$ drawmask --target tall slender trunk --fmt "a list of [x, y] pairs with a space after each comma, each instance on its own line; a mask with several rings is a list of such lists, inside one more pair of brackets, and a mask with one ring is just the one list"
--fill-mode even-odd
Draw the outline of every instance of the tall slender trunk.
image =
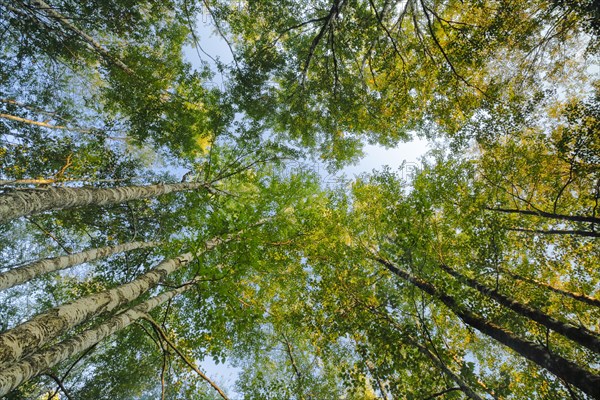
[[37, 276], [44, 274], [69, 268], [83, 263], [92, 261], [107, 257], [111, 255], [132, 250], [153, 247], [159, 244], [158, 242], [132, 242], [114, 246], [109, 246], [96, 249], [92, 249], [77, 253], [58, 257], [43, 259], [21, 266], [0, 274], [0, 290], [2, 290], [21, 284]]
[[535, 233], [549, 235], [571, 235], [587, 237], [600, 237], [600, 233], [599, 232], [580, 230], [567, 230], [551, 229], [547, 230], [535, 229], [513, 228], [508, 228], [509, 231], [521, 232], [530, 233]]
[[525, 215], [530, 215], [543, 217], [552, 219], [565, 220], [575, 222], [579, 222], [600, 223], [600, 218], [592, 216], [586, 216], [568, 215], [545, 212], [540, 210], [526, 210], [514, 209], [494, 208], [486, 207], [487, 210], [505, 213], [509, 213]]
[[88, 349], [118, 331], [123, 329], [137, 320], [145, 317], [148, 312], [179, 294], [188, 290], [194, 286], [189, 284], [156, 296], [111, 318], [97, 327], [85, 331], [71, 338], [33, 354], [6, 368], [0, 369], [0, 396], [4, 395], [28, 380], [46, 371], [61, 362]]
[[515, 279], [535, 285], [539, 287], [545, 288], [551, 291], [564, 296], [569, 297], [593, 306], [600, 307], [600, 299], [595, 298], [581, 293], [573, 292], [563, 289], [557, 288], [551, 285], [537, 280], [532, 278], [526, 277], [510, 271], [502, 267], [502, 271], [510, 276]]
[[526, 305], [515, 300], [466, 276], [444, 264], [439, 265], [445, 271], [470, 287], [476, 290], [483, 295], [493, 299], [502, 305], [518, 313], [551, 329], [599, 354], [600, 354], [600, 339], [599, 335], [582, 327], [563, 322], [533, 307]]
[[460, 376], [455, 373], [441, 360], [434, 354], [428, 349], [424, 346], [412, 340], [410, 340], [411, 345], [415, 346], [419, 351], [427, 357], [445, 374], [458, 385], [461, 391], [469, 398], [473, 400], [483, 400], [478, 394], [474, 392], [471, 388]]
[[394, 274], [409, 282], [443, 303], [466, 324], [510, 348], [519, 354], [551, 372], [559, 378], [581, 390], [585, 393], [600, 400], [600, 376], [590, 372], [573, 362], [552, 353], [541, 345], [522, 339], [510, 331], [486, 320], [482, 317], [465, 309], [457, 302], [455, 298], [444, 293], [430, 283], [403, 270], [387, 260], [375, 255], [374, 259]]
[[110, 183], [121, 182], [129, 179], [96, 179], [74, 178], [55, 177], [50, 178], [38, 178], [32, 179], [28, 178], [24, 179], [0, 180], [0, 186], [9, 185], [49, 185], [58, 183], [71, 182], [78, 182], [99, 183], [101, 182], [106, 183]]
[[[132, 301], [157, 284], [170, 274], [193, 260], [199, 253], [188, 252], [169, 260], [164, 261], [153, 269], [130, 282], [115, 288], [81, 298], [71, 303], [59, 306], [36, 316], [28, 321], [0, 334], [0, 367], [13, 363], [75, 326], [101, 313], [114, 310]], [[231, 240], [231, 236], [225, 239], [214, 238], [206, 242], [204, 251], [208, 251], [223, 242]]]
[[483, 400], [462, 378], [451, 370], [444, 362], [425, 346], [415, 340], [412, 335], [405, 333], [401, 325], [386, 311], [370, 310], [380, 316], [394, 328], [401, 333], [404, 343], [415, 348], [429, 359], [449, 378], [457, 384], [462, 392], [469, 398], [473, 400]]
[[52, 187], [41, 189], [17, 190], [0, 196], [0, 223], [5, 223], [13, 219], [23, 216], [35, 214], [50, 210], [59, 210], [91, 205], [101, 206], [103, 205], [120, 203], [132, 200], [144, 199], [156, 197], [167, 193], [203, 189], [211, 190], [203, 183], [175, 183], [173, 184], [161, 184], [145, 186], [128, 186], [113, 188], [80, 188]]

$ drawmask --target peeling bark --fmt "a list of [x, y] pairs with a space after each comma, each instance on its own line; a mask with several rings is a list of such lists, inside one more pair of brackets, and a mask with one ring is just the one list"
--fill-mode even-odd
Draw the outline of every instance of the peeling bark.
[[205, 248], [196, 254], [189, 252], [172, 259], [164, 261], [153, 269], [130, 282], [109, 290], [91, 295], [60, 306], [38, 315], [30, 320], [5, 332], [0, 335], [0, 368], [13, 363], [33, 352], [38, 348], [77, 325], [101, 313], [112, 311], [134, 300], [161, 281], [168, 275], [190, 262], [200, 253], [211, 249], [223, 242], [231, 240], [231, 236], [225, 240], [218, 237], [206, 242]]
[[118, 331], [123, 329], [137, 320], [145, 317], [148, 312], [179, 294], [189, 290], [194, 285], [187, 285], [152, 298], [128, 310], [117, 315], [95, 328], [89, 329], [71, 338], [32, 355], [0, 371], [0, 396], [3, 396], [23, 383], [65, 360], [89, 348]]
[[196, 190], [203, 188], [209, 190], [208, 184], [200, 183], [176, 183], [174, 184], [163, 184], [144, 186], [129, 186], [114, 188], [80, 188], [52, 187], [41, 189], [19, 190], [0, 196], [0, 223], [4, 223], [22, 216], [30, 215], [52, 210], [59, 210], [92, 205], [98, 206], [121, 203], [126, 201], [151, 198], [173, 192]]
[[2, 290], [21, 284], [40, 275], [65, 269], [84, 263], [107, 257], [111, 255], [138, 249], [153, 247], [159, 244], [158, 242], [132, 242], [114, 246], [109, 246], [101, 248], [89, 250], [69, 255], [39, 260], [19, 267], [0, 274], [0, 290]]

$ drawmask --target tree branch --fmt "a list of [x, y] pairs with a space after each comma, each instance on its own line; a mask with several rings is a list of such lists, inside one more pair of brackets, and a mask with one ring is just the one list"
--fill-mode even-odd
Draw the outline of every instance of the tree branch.
[[424, 400], [430, 400], [441, 396], [447, 393], [454, 391], [461, 390], [461, 388], [457, 387], [451, 387], [439, 392], [433, 394], [423, 399]]
[[176, 346], [168, 337], [166, 333], [160, 325], [147, 313], [143, 318], [151, 324], [155, 330], [166, 343], [181, 357], [183, 361], [203, 379], [218, 392], [221, 397], [225, 400], [229, 400], [228, 398], [221, 388], [217, 385], [196, 366], [194, 362], [189, 359], [183, 352], [179, 350]]
[[64, 386], [62, 380], [55, 375], [51, 373], [46, 373], [45, 375], [51, 378], [58, 386], [58, 388], [50, 398], [52, 398], [53, 399], [58, 393], [59, 388], [64, 394], [67, 398], [69, 400], [74, 400], [74, 398], [70, 395], [68, 391]]
[[325, 18], [325, 22], [322, 26], [317, 35], [313, 39], [305, 63], [302, 74], [302, 85], [304, 84], [310, 64], [317, 46], [322, 39], [325, 33], [330, 26], [333, 20], [339, 13], [340, 8], [344, 0], [335, 0], [328, 14]]
[[210, 15], [215, 25], [216, 30], [222, 38], [226, 43], [230, 51], [237, 70], [240, 71], [239, 64], [231, 43], [225, 34], [221, 26], [219, 20], [215, 16], [207, 0], [202, 0], [203, 3]]
[[32, 0], [32, 4], [36, 6], [40, 10], [41, 10], [50, 17], [56, 20], [66, 29], [74, 33], [78, 36], [92, 49], [98, 53], [107, 61], [115, 65], [131, 76], [135, 74], [124, 62], [110, 54], [110, 52], [101, 45], [93, 38], [82, 31], [70, 22], [67, 18], [56, 11], [50, 6], [42, 0]]
[[551, 229], [547, 230], [535, 229], [513, 228], [507, 228], [507, 230], [511, 231], [531, 233], [547, 234], [552, 235], [573, 235], [587, 237], [600, 237], [600, 232], [587, 231], [583, 230], [567, 230]]
[[585, 216], [569, 215], [553, 213], [542, 211], [538, 209], [534, 210], [535, 211], [530, 210], [512, 209], [489, 207], [485, 207], [486, 211], [487, 210], [505, 213], [514, 213], [524, 215], [531, 215], [548, 218], [561, 220], [565, 220], [575, 222], [579, 222], [600, 223], [600, 218], [592, 216]]
[[427, 21], [427, 26], [431, 36], [436, 46], [441, 53], [454, 75], [461, 81], [466, 84], [466, 85], [475, 89], [482, 94], [486, 96], [486, 93], [478, 87], [467, 80], [462, 75], [458, 73], [448, 55], [439, 41], [434, 31], [433, 26], [431, 19], [429, 15], [429, 10], [425, 4], [423, 0], [420, 0], [421, 5], [425, 16]]
[[67, 254], [72, 254], [72, 251], [62, 243], [62, 241], [57, 238], [53, 233], [47, 230], [37, 222], [31, 218], [27, 217], [24, 218], [29, 222], [34, 225], [45, 234], [55, 241]]
[[70, 127], [62, 125], [53, 125], [46, 122], [41, 122], [21, 117], [9, 114], [0, 113], [0, 118], [7, 119], [27, 124], [46, 128], [50, 129], [61, 130], [67, 130], [74, 131], [82, 133], [90, 133], [93, 131], [90, 129], [85, 129], [77, 127]]

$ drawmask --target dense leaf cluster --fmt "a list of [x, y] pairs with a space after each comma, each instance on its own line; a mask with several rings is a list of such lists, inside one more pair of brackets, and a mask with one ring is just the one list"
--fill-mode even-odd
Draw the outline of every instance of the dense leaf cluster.
[[[0, 226], [0, 282], [13, 282], [0, 293], [0, 387], [9, 399], [221, 398], [288, 399], [565, 399], [600, 398], [600, 277], [597, 266], [600, 255], [600, 92], [598, 80], [598, 13], [594, 1], [522, 0], [439, 1], [435, 0], [227, 1], [141, 1], [0, 0], [0, 218], [11, 221]], [[430, 139], [433, 147], [410, 178], [388, 168], [330, 184], [310, 163], [336, 170], [360, 158], [365, 143], [394, 147], [417, 136]], [[211, 58], [192, 64], [185, 56], [193, 47], [202, 59], [204, 39], [196, 22], [207, 15], [234, 60], [229, 64]], [[236, 371], [229, 382], [202, 369], [208, 360]], [[45, 270], [19, 282], [13, 277], [21, 270], [45, 265]], [[218, 90], [210, 81], [218, 72], [227, 82]], [[70, 263], [98, 250], [106, 255]]]

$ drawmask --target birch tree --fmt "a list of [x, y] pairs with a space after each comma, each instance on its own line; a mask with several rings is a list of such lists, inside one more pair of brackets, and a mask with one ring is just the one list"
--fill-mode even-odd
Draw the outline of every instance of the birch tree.
[[[596, 309], [573, 301], [566, 303], [556, 292], [539, 285], [536, 291], [523, 292], [521, 285], [515, 284], [514, 275], [502, 271], [525, 270], [529, 264], [521, 265], [520, 257], [527, 253], [532, 264], [538, 256], [542, 268], [547, 261], [545, 273], [551, 273], [550, 266], [567, 279], [576, 279], [577, 273], [569, 268], [570, 257], [578, 254], [569, 246], [562, 247], [556, 257], [541, 251], [544, 245], [560, 243], [552, 240], [539, 242], [540, 253], [531, 249], [510, 233], [502, 230], [502, 213], [486, 210], [486, 204], [497, 188], [478, 181], [477, 164], [434, 153], [434, 162], [415, 176], [410, 190], [405, 189], [401, 178], [389, 170], [359, 179], [355, 185], [351, 211], [356, 219], [347, 226], [355, 226], [348, 242], [360, 248], [369, 248], [378, 254], [377, 262], [406, 283], [397, 285], [399, 292], [392, 304], [386, 302], [394, 288], [379, 289], [382, 293], [362, 300], [376, 314], [388, 309], [397, 310], [393, 318], [409, 313], [407, 304], [422, 303], [423, 311], [417, 308], [421, 326], [432, 325], [430, 333], [435, 331], [435, 314], [445, 315], [443, 325], [451, 326], [446, 312], [435, 306], [436, 302], [445, 306], [461, 321], [454, 329], [459, 329], [462, 324], [473, 327], [558, 376], [565, 384], [563, 395], [575, 387], [592, 397], [597, 397], [598, 371], [591, 366], [598, 357], [594, 342], [597, 335], [595, 324]], [[494, 354], [486, 354], [482, 347], [471, 347], [479, 360], [498, 367], [501, 363]], [[442, 343], [462, 349], [462, 345], [452, 341], [459, 339], [448, 329]], [[594, 271], [586, 256], [582, 255], [580, 267]], [[411, 286], [426, 294], [424, 298], [410, 291]], [[576, 339], [580, 332], [592, 341]], [[514, 381], [522, 380], [521, 373], [515, 371]], [[546, 336], [546, 346], [540, 344], [543, 332]], [[578, 314], [578, 320], [571, 319], [574, 312]], [[590, 243], [588, 248], [593, 251], [597, 247]], [[448, 279], [446, 272], [457, 279]], [[565, 339], [562, 335], [570, 337], [574, 342]], [[556, 395], [555, 388], [549, 394]]]
[[132, 200], [151, 198], [174, 192], [208, 189], [208, 185], [201, 183], [176, 183], [174, 184], [166, 184], [143, 186], [135, 186], [111, 188], [57, 188], [53, 187], [42, 189], [17, 191], [0, 196], [0, 222], [5, 223], [11, 220], [22, 216], [29, 215], [51, 210], [59, 210], [90, 205], [100, 206], [110, 204], [115, 204]]
[[151, 248], [161, 244], [157, 242], [132, 242], [119, 245], [87, 250], [83, 252], [57, 257], [39, 260], [14, 268], [6, 272], [0, 273], [0, 290], [6, 289], [23, 283], [38, 276], [52, 272], [63, 270], [83, 263], [89, 262], [115, 254], [140, 249]]
[[547, 369], [561, 379], [581, 390], [585, 393], [595, 398], [600, 398], [600, 375], [592, 373], [572, 362], [562, 357], [553, 354], [543, 347], [535, 343], [520, 338], [513, 333], [496, 325], [465, 309], [461, 309], [455, 299], [441, 292], [431, 284], [408, 273], [381, 257], [375, 259], [393, 273], [415, 285], [420, 289], [431, 295], [449, 307], [462, 321], [514, 350], [524, 357], [533, 361], [542, 367]]
[[178, 289], [163, 293], [122, 312], [111, 318], [97, 327], [87, 330], [53, 346], [49, 349], [36, 352], [3, 369], [0, 375], [0, 395], [4, 395], [24, 382], [38, 375], [64, 360], [86, 350], [118, 331], [125, 328], [137, 320], [146, 316], [148, 312], [177, 295], [181, 294], [194, 286], [189, 284], [183, 286]]
[[[0, 1], [0, 234], [0, 255], [9, 261], [28, 252], [46, 257], [56, 245], [69, 255], [39, 261], [0, 274], [0, 289], [94, 258], [100, 267], [89, 276], [56, 275], [31, 281], [26, 294], [16, 287], [0, 292], [2, 324], [12, 328], [0, 334], [0, 388], [6, 392], [23, 382], [39, 392], [45, 378], [29, 379], [47, 372], [68, 398], [128, 398], [140, 395], [198, 397], [188, 375], [179, 372], [167, 347], [181, 346], [190, 359], [224, 361], [233, 356], [245, 367], [237, 386], [247, 397], [348, 398], [525, 398], [554, 399], [599, 397], [598, 298], [599, 104], [589, 64], [597, 55], [597, 23], [592, 2], [489, 0], [474, 2], [423, 0], [334, 0], [323, 3], [257, 1], [236, 7], [225, 1], [185, 2], [34, 0]], [[337, 188], [290, 162], [312, 156], [334, 168], [359, 157], [363, 142], [391, 146], [415, 136], [450, 139], [449, 147], [439, 144], [409, 182], [388, 170], [344, 182]], [[200, 11], [207, 12], [234, 57], [230, 66], [205, 57], [201, 33], [195, 26]], [[190, 172], [156, 186], [155, 160]], [[117, 249], [151, 248], [160, 241], [160, 254], [147, 258], [132, 249], [115, 258]], [[215, 73], [223, 73], [227, 94], [209, 83]], [[157, 287], [181, 287], [148, 300]], [[196, 49], [201, 63], [190, 64], [189, 45]], [[34, 397], [25, 388], [14, 396]]]

